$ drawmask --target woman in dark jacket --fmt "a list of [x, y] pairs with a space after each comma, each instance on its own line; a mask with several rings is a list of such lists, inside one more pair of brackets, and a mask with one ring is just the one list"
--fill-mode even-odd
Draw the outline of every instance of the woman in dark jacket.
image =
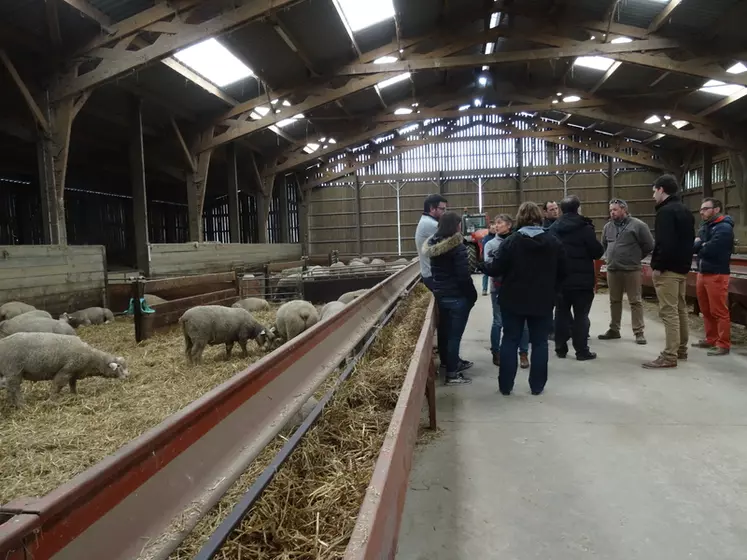
[[462, 336], [466, 327], [470, 311], [478, 296], [470, 273], [468, 253], [461, 234], [461, 216], [454, 212], [447, 212], [440, 218], [438, 228], [435, 234], [426, 240], [422, 253], [430, 259], [431, 267], [433, 292], [438, 301], [439, 314], [439, 322], [444, 321], [446, 325], [445, 330], [448, 334], [446, 364], [446, 385], [458, 385], [471, 383], [471, 379], [464, 376], [462, 372], [472, 366], [472, 362], [460, 360], [459, 351]]
[[513, 388], [518, 365], [517, 353], [524, 326], [528, 326], [531, 351], [529, 383], [532, 394], [539, 395], [544, 390], [548, 373], [548, 337], [552, 322], [552, 313], [557, 290], [565, 277], [565, 258], [561, 242], [542, 228], [543, 218], [540, 208], [532, 202], [525, 202], [520, 206], [516, 220], [517, 231], [504, 241], [491, 262], [483, 265], [484, 271], [492, 277], [502, 277], [499, 299], [503, 324], [503, 339], [500, 352], [499, 387], [502, 395], [510, 395]]

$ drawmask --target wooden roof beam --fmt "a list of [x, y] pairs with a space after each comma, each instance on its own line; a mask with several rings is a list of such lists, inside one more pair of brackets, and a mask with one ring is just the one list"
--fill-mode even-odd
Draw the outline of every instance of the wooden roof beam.
[[[110, 26], [112, 22], [110, 18], [86, 0], [61, 0], [75, 9], [79, 12], [100, 25], [106, 32], [111, 32]], [[57, 0], [46, 0], [47, 4]]]
[[236, 7], [228, 6], [217, 14], [202, 22], [188, 23], [176, 19], [170, 23], [168, 30], [150, 27], [149, 33], [159, 33], [159, 37], [151, 44], [135, 51], [124, 50], [102, 47], [88, 51], [86, 55], [89, 59], [99, 61], [99, 65], [81, 75], [62, 78], [59, 85], [52, 90], [50, 97], [52, 101], [57, 101], [96, 87], [140, 68], [150, 63], [167, 57], [181, 49], [206, 39], [226, 33], [264, 15], [268, 12], [288, 5], [298, 0], [241, 0]]
[[666, 22], [676, 8], [681, 4], [682, 0], [670, 0], [666, 6], [660, 11], [648, 27], [647, 31], [649, 34], [657, 32]]

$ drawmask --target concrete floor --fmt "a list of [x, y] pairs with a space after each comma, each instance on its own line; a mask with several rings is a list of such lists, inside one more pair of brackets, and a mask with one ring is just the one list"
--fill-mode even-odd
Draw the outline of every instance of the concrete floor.
[[416, 451], [400, 534], [398, 560], [530, 560], [578, 560], [587, 558], [617, 560], [744, 560], [747, 556], [747, 360], [736, 355], [707, 359], [705, 351], [691, 350], [690, 360], [673, 370], [643, 370], [640, 362], [655, 358], [663, 346], [663, 325], [649, 318], [647, 324], [648, 347], [633, 344], [628, 313], [623, 318], [624, 339], [602, 343], [595, 336], [607, 329], [609, 316], [607, 296], [597, 296], [592, 312], [592, 349], [600, 355], [596, 362], [583, 362], [551, 356], [549, 381], [542, 397], [530, 396], [525, 369], [518, 374], [514, 395], [505, 398], [497, 392], [497, 369], [491, 364], [488, 343], [491, 314], [489, 298], [481, 296], [473, 312], [462, 347], [462, 356], [475, 361], [472, 386], [438, 388], [438, 413], [442, 436]]

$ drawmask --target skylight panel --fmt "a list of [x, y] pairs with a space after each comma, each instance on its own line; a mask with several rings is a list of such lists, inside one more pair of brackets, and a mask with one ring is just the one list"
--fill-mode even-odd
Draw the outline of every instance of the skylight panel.
[[619, 36], [621, 37], [615, 37], [617, 38], [611, 40], [610, 42], [614, 44], [618, 44], [629, 43], [633, 41], [633, 39], [623, 36]]
[[254, 75], [252, 71], [223, 45], [213, 37], [175, 53], [173, 57], [220, 88]]
[[396, 62], [400, 59], [394, 56], [389, 55], [387, 56], [383, 56], [378, 58], [374, 60], [374, 64], [384, 64]]
[[380, 90], [402, 81], [406, 80], [410, 78], [410, 72], [405, 72], [405, 73], [397, 75], [382, 81], [377, 84], [377, 86]]
[[492, 14], [490, 22], [490, 27], [491, 29], [497, 27], [499, 22], [500, 16], [500, 12], [496, 12]]
[[579, 96], [575, 95], [571, 95], [563, 98], [563, 102], [568, 103], [572, 103], [580, 101], [581, 99]]
[[724, 96], [731, 96], [745, 89], [744, 86], [733, 84], [729, 84], [713, 79], [706, 82], [699, 90], [708, 93]]
[[292, 117], [285, 119], [282, 120], [277, 123], [276, 123], [279, 128], [283, 128], [299, 120], [304, 118], [304, 114], [297, 114]]
[[319, 149], [319, 144], [315, 143], [308, 143], [302, 150], [308, 154], [310, 154]]
[[747, 66], [745, 66], [742, 62], [738, 62], [726, 70], [728, 73], [735, 74], [740, 74], [746, 71], [747, 71]]
[[467, 104], [459, 107], [458, 110], [461, 111], [467, 110], [471, 108], [471, 105]]
[[606, 71], [614, 64], [614, 60], [606, 57], [596, 56], [580, 56], [575, 59], [574, 64], [580, 66], [600, 71]]
[[395, 14], [394, 6], [392, 0], [335, 0], [339, 7], [351, 30], [355, 32], [362, 30], [383, 21], [394, 18]]
[[494, 50], [495, 44], [495, 43], [490, 42], [492, 43], [487, 43], [485, 46], [485, 54], [487, 55], [492, 54]]
[[643, 122], [646, 124], [655, 124], [661, 121], [660, 117], [656, 115], [652, 115]]
[[682, 120], [676, 120], [671, 123], [675, 128], [680, 129], [690, 124], [688, 121]]
[[399, 108], [394, 111], [395, 116], [396, 115], [408, 115], [412, 113], [414, 109], [403, 107], [405, 108]]

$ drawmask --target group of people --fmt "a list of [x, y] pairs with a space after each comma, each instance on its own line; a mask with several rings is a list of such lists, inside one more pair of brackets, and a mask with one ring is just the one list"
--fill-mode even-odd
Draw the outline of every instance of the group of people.
[[[663, 174], [652, 185], [656, 211], [654, 236], [644, 222], [632, 216], [625, 200], [614, 199], [609, 202], [609, 219], [598, 241], [592, 220], [582, 214], [580, 198], [570, 195], [558, 203], [550, 200], [541, 207], [533, 202], [522, 202], [515, 219], [505, 213], [495, 217], [483, 246], [483, 296], [490, 290], [493, 318], [490, 340], [493, 363], [499, 367], [499, 389], [502, 394], [511, 395], [519, 366], [529, 369], [529, 383], [532, 394], [542, 394], [548, 377], [549, 340], [553, 340], [556, 356], [566, 358], [571, 342], [577, 360], [593, 360], [598, 356], [589, 348], [590, 313], [596, 286], [595, 261], [602, 259], [606, 264], [611, 316], [609, 328], [597, 337], [601, 340], [620, 340], [623, 294], [627, 295], [631, 310], [634, 342], [646, 345], [642, 292], [642, 260], [651, 254], [651, 270], [666, 338], [665, 348], [655, 360], [641, 364], [647, 369], [670, 368], [687, 359], [689, 335], [685, 291], [686, 278], [695, 255], [698, 267], [697, 295], [705, 326], [705, 338], [691, 345], [706, 349], [711, 357], [730, 353], [730, 318], [728, 304], [729, 265], [734, 245], [733, 223], [718, 199], [704, 198], [700, 208], [702, 223], [696, 238], [694, 217], [678, 195], [679, 187], [675, 177]], [[438, 310], [438, 350], [447, 385], [469, 384], [472, 380], [463, 373], [474, 364], [460, 356], [461, 339], [478, 296], [470, 271], [468, 253], [461, 234], [461, 215], [448, 210], [448, 200], [440, 195], [428, 195], [415, 237], [424, 284], [435, 294]]]

